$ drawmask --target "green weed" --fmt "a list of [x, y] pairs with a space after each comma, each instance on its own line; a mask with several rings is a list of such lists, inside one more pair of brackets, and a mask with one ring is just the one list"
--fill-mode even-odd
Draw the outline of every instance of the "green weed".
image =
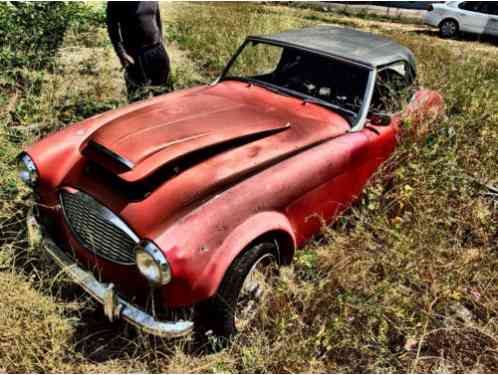
[[[167, 40], [173, 64], [171, 85], [178, 88], [212, 80], [248, 34], [264, 34], [319, 23], [346, 24], [387, 35], [410, 48], [417, 57], [419, 86], [440, 91], [445, 97], [447, 118], [430, 125], [428, 136], [421, 140], [407, 137], [387, 164], [370, 182], [360, 201], [297, 256], [294, 266], [283, 270], [275, 291], [263, 305], [251, 329], [237, 337], [233, 345], [219, 353], [197, 358], [185, 354], [186, 341], [166, 341], [135, 334], [120, 323], [112, 326], [81, 290], [74, 290], [37, 249], [28, 249], [23, 219], [28, 208], [27, 190], [17, 181], [14, 158], [24, 145], [69, 123], [125, 103], [121, 73], [103, 27], [101, 3], [95, 6], [97, 24], [69, 24], [64, 41], [58, 44], [51, 64], [44, 65], [25, 54], [0, 73], [0, 236], [0, 372], [221, 372], [495, 372], [498, 367], [498, 216], [496, 203], [484, 194], [486, 185], [498, 185], [498, 49], [492, 45], [471, 41], [446, 41], [408, 25], [387, 23], [382, 20], [348, 17], [310, 10], [255, 4], [162, 4]], [[19, 51], [1, 55], [6, 62]]]

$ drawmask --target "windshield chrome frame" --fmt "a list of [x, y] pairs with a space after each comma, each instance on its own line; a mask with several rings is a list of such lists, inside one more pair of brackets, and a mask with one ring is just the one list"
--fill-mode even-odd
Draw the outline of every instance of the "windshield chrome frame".
[[286, 43], [270, 42], [266, 40], [255, 37], [248, 37], [238, 48], [232, 56], [220, 74], [210, 85], [215, 85], [221, 82], [225, 78], [226, 74], [247, 44], [256, 42], [285, 48], [292, 48], [305, 51], [312, 53], [348, 64], [361, 67], [368, 70], [368, 78], [362, 103], [357, 115], [351, 127], [350, 132], [354, 132], [362, 130], [365, 126], [374, 89], [377, 76], [377, 69], [373, 68], [370, 66], [362, 64], [346, 59], [311, 49], [299, 47]]
[[365, 126], [374, 90], [377, 77], [377, 69], [372, 69], [369, 73], [367, 85], [361, 107], [359, 111], [356, 119], [356, 123], [351, 128], [350, 132], [354, 132], [362, 130]]

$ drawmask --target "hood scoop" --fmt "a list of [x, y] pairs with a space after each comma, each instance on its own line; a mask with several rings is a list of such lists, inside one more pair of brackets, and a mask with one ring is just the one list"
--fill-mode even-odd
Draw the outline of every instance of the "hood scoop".
[[[164, 182], [178, 175], [192, 167], [212, 157], [234, 149], [268, 137], [290, 128], [290, 124], [287, 124], [283, 127], [266, 130], [232, 139], [195, 150], [177, 157], [168, 161], [158, 168], [152, 173], [137, 181], [128, 181], [118, 176], [118, 170], [125, 175], [131, 173], [134, 166], [130, 162], [102, 146], [90, 140], [83, 153], [91, 160], [92, 170], [95, 171], [94, 177], [101, 180], [102, 183], [117, 187], [119, 191], [124, 192], [131, 201], [138, 201], [144, 198]], [[112, 171], [115, 173], [108, 173]]]
[[246, 128], [229, 129], [195, 134], [172, 140], [166, 143], [159, 145], [149, 150], [146, 157], [140, 159], [137, 163], [92, 140], [88, 141], [82, 152], [86, 157], [129, 182], [135, 182], [150, 176], [149, 180], [154, 178], [153, 174], [163, 176], [159, 178], [164, 181], [166, 176], [175, 175], [186, 169], [212, 157], [235, 148], [243, 146], [286, 130], [291, 127], [290, 122], [280, 126], [267, 126], [270, 124], [261, 124]]
[[83, 150], [83, 155], [92, 160], [100, 164], [105, 165], [109, 165], [112, 170], [116, 173], [123, 173], [132, 170], [136, 164], [117, 154], [103, 146], [91, 140], [90, 140], [86, 146]]
[[[104, 146], [92, 140], [91, 139], [83, 150], [83, 154], [91, 159], [95, 161], [100, 161], [100, 163], [105, 165], [109, 163], [109, 164], [113, 165], [113, 170], [117, 173], [122, 173], [130, 171], [135, 167], [135, 163], [122, 156], [117, 154]], [[169, 146], [176, 144], [205, 136], [206, 134], [200, 134], [173, 141], [167, 144], [159, 148], [163, 149]]]
[[133, 111], [117, 117], [104, 124], [86, 140], [81, 150], [86, 157], [129, 182], [136, 182], [152, 174], [164, 165], [192, 154], [202, 154], [216, 152], [234, 144], [243, 144], [290, 128], [288, 117], [276, 111], [270, 105], [264, 109], [230, 99], [208, 95], [203, 95], [182, 99], [174, 106], [155, 107]]

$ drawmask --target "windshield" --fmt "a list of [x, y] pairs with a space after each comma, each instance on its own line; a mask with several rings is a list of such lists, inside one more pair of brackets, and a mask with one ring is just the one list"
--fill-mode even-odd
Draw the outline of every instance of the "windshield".
[[302, 50], [252, 41], [249, 41], [231, 63], [221, 79], [235, 79], [249, 81], [285, 95], [292, 95], [334, 109], [346, 115], [350, 121], [358, 116], [364, 97], [368, 79], [369, 71], [365, 68]]

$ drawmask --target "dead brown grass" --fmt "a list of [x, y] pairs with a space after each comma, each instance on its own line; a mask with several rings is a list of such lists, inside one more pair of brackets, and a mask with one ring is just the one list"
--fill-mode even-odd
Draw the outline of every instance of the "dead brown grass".
[[0, 137], [0, 325], [0, 370], [12, 372], [477, 372], [498, 372], [498, 205], [485, 195], [485, 184], [498, 185], [498, 47], [474, 40], [443, 41], [419, 26], [402, 25], [279, 6], [162, 3], [176, 88], [212, 79], [244, 36], [325, 22], [348, 25], [386, 34], [409, 46], [417, 55], [420, 85], [442, 91], [446, 100], [448, 118], [432, 125], [426, 138], [404, 142], [385, 169], [371, 181], [360, 202], [298, 255], [293, 266], [284, 270], [276, 289], [263, 306], [253, 328], [237, 338], [232, 346], [211, 356], [195, 357], [185, 353], [186, 340], [168, 341], [144, 337], [120, 323], [109, 324], [97, 306], [78, 289], [71, 286], [41, 254], [40, 249], [29, 249], [22, 220], [29, 204], [18, 182], [12, 161], [23, 144], [65, 124], [124, 103], [123, 85], [114, 55], [102, 28], [96, 36], [70, 33], [61, 52], [58, 72], [46, 72], [39, 81], [34, 72], [22, 72], [21, 77], [32, 83], [26, 91], [15, 90], [2, 94]]

